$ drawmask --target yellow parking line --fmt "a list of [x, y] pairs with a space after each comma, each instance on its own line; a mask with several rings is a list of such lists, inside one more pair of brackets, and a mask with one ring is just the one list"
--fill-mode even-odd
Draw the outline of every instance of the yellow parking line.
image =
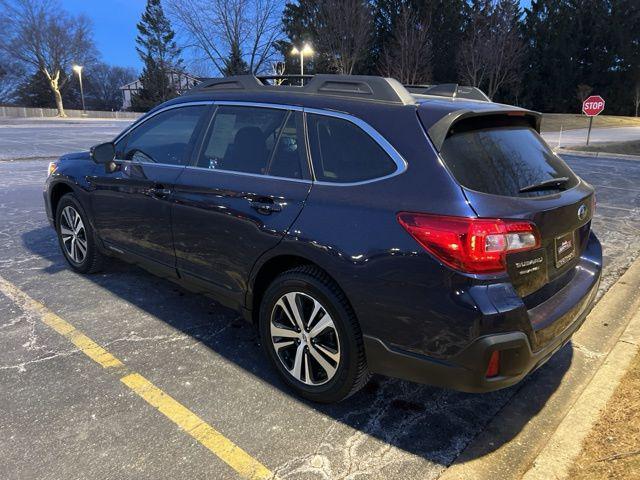
[[[243, 477], [249, 479], [261, 479], [274, 478], [271, 471], [187, 408], [139, 374], [134, 372], [126, 375], [120, 379], [122, 383], [177, 425], [226, 463]], [[0, 292], [19, 306], [25, 312], [38, 315], [43, 322], [57, 332], [68, 339], [90, 358], [105, 368], [114, 367], [126, 367], [122, 362], [69, 323], [29, 296], [14, 285], [0, 276]]]
[[266, 479], [274, 476], [267, 468], [244, 451], [173, 398], [154, 385], [140, 374], [134, 373], [121, 378], [121, 381], [142, 398], [157, 409], [225, 462], [245, 478], [254, 479]]
[[5, 279], [0, 276], [0, 291], [27, 312], [38, 314], [43, 322], [68, 339], [82, 351], [87, 356], [105, 368], [114, 367], [122, 367], [123, 363], [73, 326], [49, 310], [39, 302], [33, 299]]

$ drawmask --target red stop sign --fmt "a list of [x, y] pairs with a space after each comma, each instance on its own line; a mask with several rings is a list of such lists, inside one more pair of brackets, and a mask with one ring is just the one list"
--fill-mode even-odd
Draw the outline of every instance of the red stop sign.
[[584, 114], [591, 117], [596, 116], [602, 112], [605, 107], [605, 101], [601, 96], [595, 95], [587, 98], [583, 103], [582, 110]]

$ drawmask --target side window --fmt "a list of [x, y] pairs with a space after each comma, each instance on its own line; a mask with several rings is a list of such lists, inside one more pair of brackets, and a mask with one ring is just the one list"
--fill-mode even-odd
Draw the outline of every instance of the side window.
[[140, 125], [128, 134], [127, 138], [118, 143], [116, 155], [119, 159], [175, 165], [186, 165], [188, 161], [189, 146], [192, 141], [198, 123], [207, 109], [207, 106], [189, 106], [171, 109], [156, 115]]
[[307, 117], [310, 146], [316, 180], [337, 183], [358, 182], [383, 177], [394, 173], [397, 167], [395, 163], [373, 138], [359, 127], [351, 122], [343, 119], [323, 115], [309, 114]]
[[204, 142], [204, 147], [198, 160], [198, 167], [257, 174], [266, 174], [284, 124], [288, 114], [287, 110], [253, 107], [231, 106], [221, 106], [216, 110], [211, 127]]
[[303, 175], [302, 165], [306, 162], [306, 155], [302, 124], [302, 113], [291, 112], [285, 124], [280, 130], [279, 135], [275, 149], [267, 170], [267, 174], [272, 176], [301, 179]]

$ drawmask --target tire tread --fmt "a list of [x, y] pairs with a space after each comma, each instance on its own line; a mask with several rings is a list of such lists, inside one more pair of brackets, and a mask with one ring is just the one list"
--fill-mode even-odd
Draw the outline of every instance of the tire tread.
[[288, 270], [276, 277], [283, 280], [289, 277], [302, 275], [310, 277], [321, 283], [331, 291], [342, 307], [347, 313], [347, 320], [355, 335], [357, 348], [356, 357], [357, 366], [356, 375], [350, 390], [341, 400], [346, 399], [355, 394], [367, 384], [371, 377], [367, 365], [361, 329], [359, 323], [351, 305], [343, 291], [329, 275], [319, 268], [313, 265], [303, 265]]

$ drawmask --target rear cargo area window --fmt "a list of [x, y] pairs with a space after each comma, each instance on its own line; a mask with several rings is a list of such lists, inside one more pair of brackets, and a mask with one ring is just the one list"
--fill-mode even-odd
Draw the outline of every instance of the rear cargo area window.
[[339, 183], [359, 182], [387, 176], [395, 172], [397, 167], [395, 163], [372, 137], [353, 123], [342, 119], [328, 116], [309, 114], [308, 119], [308, 127], [311, 152], [316, 179], [320, 181]]
[[[441, 153], [442, 158], [459, 184], [466, 188], [484, 193], [506, 196], [536, 196], [547, 195], [571, 188], [578, 183], [578, 179], [564, 162], [553, 153], [535, 130], [525, 125], [478, 128], [477, 121], [471, 125], [456, 125], [455, 129], [445, 141]], [[535, 191], [519, 192], [523, 188], [561, 177], [567, 177], [567, 181], [560, 187]]]

